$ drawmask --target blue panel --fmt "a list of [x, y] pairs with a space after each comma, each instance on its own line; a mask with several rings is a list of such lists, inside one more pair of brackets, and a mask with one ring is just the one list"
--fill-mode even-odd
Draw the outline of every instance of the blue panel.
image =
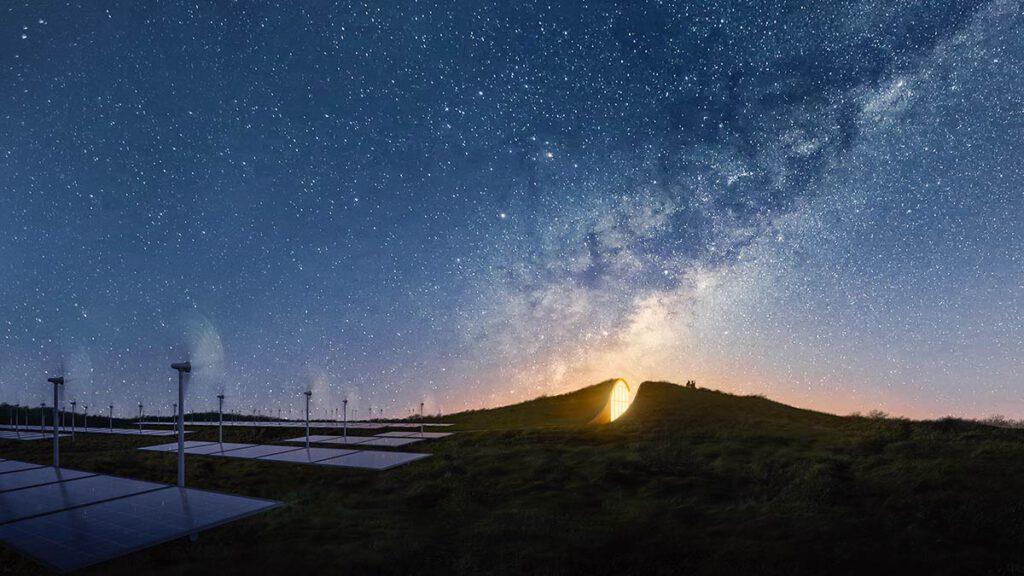
[[213, 443], [207, 445], [190, 448], [186, 450], [186, 454], [207, 455], [213, 455], [218, 453], [247, 448], [254, 446], [253, 444], [227, 443]]
[[161, 488], [166, 485], [107, 476], [91, 476], [73, 480], [7, 492], [0, 492], [0, 524], [75, 507]]
[[45, 515], [0, 526], [0, 540], [58, 571], [74, 570], [191, 534], [278, 506], [278, 502], [172, 487], [164, 487], [158, 490], [72, 510]]
[[299, 448], [301, 449], [266, 456], [258, 459], [263, 460], [270, 460], [301, 463], [306, 463], [308, 464], [353, 453], [353, 450], [330, 448]]
[[[338, 436], [325, 435], [309, 435], [309, 441], [313, 443], [317, 443], [334, 440]], [[304, 443], [306, 440], [306, 436], [302, 436], [300, 437], [284, 440], [286, 442], [291, 442]]]
[[[52, 433], [42, 434], [35, 432], [30, 432], [22, 431], [21, 433], [10, 431], [8, 432], [0, 432], [0, 439], [11, 440], [22, 440], [20, 441], [35, 440], [52, 439]], [[69, 434], [61, 434], [61, 437], [65, 437]]]
[[408, 437], [424, 438], [429, 439], [438, 439], [447, 437], [452, 435], [455, 433], [447, 432], [416, 432], [409, 435]]
[[316, 464], [321, 465], [360, 468], [378, 470], [386, 470], [431, 456], [427, 454], [377, 451], [359, 451], [352, 454], [321, 461]]
[[405, 437], [379, 437], [377, 438], [373, 438], [360, 445], [364, 447], [372, 446], [387, 447], [399, 447], [422, 441], [423, 439], [419, 438]]
[[333, 439], [324, 441], [324, 443], [330, 444], [351, 445], [362, 444], [375, 439], [373, 437], [359, 436], [350, 436], [345, 437], [339, 436], [333, 437]]
[[[87, 429], [81, 428], [76, 428], [76, 432], [83, 433], [108, 434], [122, 435], [165, 436], [175, 436], [177, 433], [173, 430], [155, 430], [143, 429], [141, 434], [138, 429], [124, 428], [115, 428], [111, 430], [107, 428], [99, 427], [91, 427]], [[186, 435], [192, 432], [186, 431]]]
[[81, 478], [96, 475], [91, 473], [65, 469], [56, 469], [52, 467], [41, 467], [0, 475], [0, 492], [25, 488]]
[[276, 454], [298, 450], [300, 449], [293, 446], [256, 445], [251, 447], [214, 454], [227, 457], [253, 459]]
[[[141, 450], [163, 452], [176, 452], [178, 449], [178, 442], [173, 442], [170, 443], [139, 448]], [[200, 441], [185, 441], [183, 446], [187, 449], [206, 446], [214, 444], [214, 442]]]
[[[310, 443], [333, 444], [350, 445], [359, 444], [373, 439], [373, 437], [359, 436], [348, 436], [346, 437], [334, 435], [310, 435]], [[304, 443], [306, 436], [284, 440], [285, 442]]]
[[6, 461], [0, 462], [0, 474], [10, 473], [33, 468], [40, 468], [40, 465], [10, 460]]

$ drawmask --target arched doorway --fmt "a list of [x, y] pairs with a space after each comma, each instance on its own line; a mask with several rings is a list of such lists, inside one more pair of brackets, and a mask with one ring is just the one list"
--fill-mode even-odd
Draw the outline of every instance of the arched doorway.
[[624, 380], [620, 379], [615, 382], [612, 391], [610, 401], [609, 421], [614, 421], [622, 415], [629, 408], [632, 399], [630, 390], [628, 385]]

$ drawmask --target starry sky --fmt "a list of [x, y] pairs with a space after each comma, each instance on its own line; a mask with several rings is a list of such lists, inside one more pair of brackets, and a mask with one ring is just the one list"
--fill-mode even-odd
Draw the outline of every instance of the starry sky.
[[422, 401], [430, 413], [506, 403], [570, 390], [613, 377], [697, 384], [840, 413], [877, 409], [911, 417], [1024, 415], [1024, 9], [1018, 1], [792, 1], [388, 2], [60, 2], [6, 1], [0, 11], [0, 399], [35, 404], [47, 398], [46, 374], [68, 374], [66, 398], [103, 407], [114, 400], [127, 416], [141, 399], [151, 412], [169, 411], [176, 384], [168, 364], [189, 355], [198, 367], [188, 388], [190, 409], [211, 409], [220, 391], [235, 411], [299, 409], [304, 389], [314, 390], [314, 415], [348, 400], [356, 418], [372, 409], [402, 417]]

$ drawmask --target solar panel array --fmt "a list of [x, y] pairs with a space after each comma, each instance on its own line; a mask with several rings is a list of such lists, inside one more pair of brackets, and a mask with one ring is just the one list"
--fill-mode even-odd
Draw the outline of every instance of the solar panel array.
[[10, 460], [0, 461], [0, 474], [3, 474], [11, 472], [15, 472], [42, 467], [38, 465], [22, 462]]
[[[176, 431], [172, 430], [161, 430], [129, 428], [89, 427], [90, 428], [77, 427], [73, 430], [78, 433], [156, 436], [171, 436], [176, 435]], [[16, 434], [19, 430], [23, 437], [26, 433], [34, 433], [39, 434], [40, 426], [22, 426], [19, 428], [9, 425], [0, 425], [0, 438], [8, 439], [7, 434]], [[60, 430], [63, 435], [69, 435], [72, 431], [71, 426], [63, 426]], [[48, 437], [52, 437], [52, 427], [49, 426], [44, 429], [44, 434]]]
[[36, 516], [159, 489], [164, 488], [162, 484], [99, 475], [95, 475], [0, 493], [0, 525]]
[[[24, 441], [48, 439], [52, 439], [52, 431], [47, 433], [39, 433], [37, 428], [35, 432], [25, 430], [15, 431], [0, 430], [0, 440], [19, 440]], [[60, 436], [67, 436], [65, 433]]]
[[57, 571], [71, 571], [171, 540], [195, 534], [201, 531], [278, 506], [279, 502], [208, 492], [66, 469], [58, 469], [21, 462], [0, 460], [0, 541]]
[[[312, 443], [340, 445], [357, 445], [361, 447], [375, 446], [382, 447], [399, 447], [418, 442], [423, 439], [417, 438], [402, 438], [371, 436], [345, 436], [323, 435], [310, 435], [308, 440]], [[284, 440], [286, 442], [293, 442], [306, 443], [306, 436], [300, 437]]]
[[[178, 445], [175, 441], [174, 443], [164, 444], [162, 445], [139, 448], [140, 450], [155, 451], [177, 451]], [[186, 449], [197, 446], [204, 446], [212, 443], [211, 442], [199, 441], [185, 441], [184, 446]]]
[[192, 454], [209, 455], [215, 455], [225, 451], [235, 450], [255, 446], [251, 444], [229, 443], [212, 443], [201, 446], [196, 446], [189, 449], [188, 453]]
[[[333, 421], [327, 422], [320, 421], [309, 423], [310, 428], [323, 429], [339, 429], [344, 427], [361, 430], [372, 430], [392, 428], [419, 429], [422, 424], [405, 422], [348, 422], [346, 426], [344, 422]], [[275, 428], [286, 428], [305, 427], [306, 423], [302, 421], [224, 421], [223, 427], [252, 427]], [[217, 421], [186, 422], [186, 426], [201, 426], [210, 427], [219, 425]], [[168, 421], [143, 422], [143, 426], [173, 426], [176, 422]], [[446, 427], [454, 425], [449, 423], [423, 423], [422, 427]]]
[[226, 450], [218, 454], [220, 456], [245, 459], [257, 459], [296, 449], [294, 447], [267, 445], [254, 445], [249, 447], [233, 450]]
[[328, 448], [317, 448], [305, 448], [293, 449], [260, 458], [262, 460], [268, 460], [312, 464], [352, 454], [356, 452], [356, 450]]
[[0, 474], [0, 492], [48, 484], [96, 475], [92, 473], [46, 467], [39, 467], [24, 470], [16, 474]]
[[379, 437], [416, 438], [437, 439], [450, 436], [455, 433], [441, 432], [387, 432], [376, 435]]
[[428, 457], [430, 454], [400, 452], [394, 451], [371, 451], [361, 450], [345, 456], [324, 461], [317, 463], [322, 465], [380, 470], [386, 470]]
[[[379, 470], [385, 470], [428, 457], [428, 454], [387, 451], [359, 450], [332, 448], [310, 448], [272, 445], [222, 444], [216, 442], [206, 443], [197, 442], [186, 447], [185, 452], [189, 454], [217, 456], [265, 461], [274, 461]], [[177, 443], [171, 443], [162, 445], [139, 448], [139, 450], [162, 452], [172, 452], [177, 450]]]

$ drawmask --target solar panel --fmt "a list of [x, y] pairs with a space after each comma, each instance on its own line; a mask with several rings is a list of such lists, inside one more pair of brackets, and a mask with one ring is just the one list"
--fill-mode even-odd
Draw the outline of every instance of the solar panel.
[[40, 465], [34, 464], [10, 460], [0, 462], [0, 474], [4, 474], [29, 469], [43, 467]]
[[[309, 437], [311, 443], [351, 445], [358, 444], [374, 439], [372, 437], [358, 436], [349, 436], [347, 437], [331, 435], [312, 435]], [[305, 435], [300, 437], [284, 440], [286, 442], [304, 443], [306, 439]]]
[[0, 475], [0, 492], [48, 484], [90, 476], [95, 474], [72, 470], [49, 467], [40, 467]]
[[265, 456], [258, 459], [263, 460], [269, 460], [310, 464], [329, 459], [346, 455], [356, 451], [352, 450], [327, 448], [299, 448], [301, 449]]
[[321, 461], [316, 464], [321, 465], [360, 468], [378, 470], [386, 470], [418, 460], [429, 457], [429, 454], [376, 451], [358, 451], [348, 455]]
[[442, 438], [453, 435], [455, 433], [441, 432], [413, 432], [409, 431], [403, 432], [395, 431], [397, 432], [388, 432], [375, 435], [381, 437], [412, 437], [430, 439]]
[[202, 446], [198, 446], [185, 449], [186, 454], [203, 455], [214, 455], [218, 453], [255, 446], [252, 444], [230, 443], [213, 443]]
[[[178, 449], [178, 445], [177, 441], [172, 443], [138, 448], [140, 450], [163, 452], [176, 452]], [[185, 441], [184, 446], [186, 450], [210, 445], [217, 443], [202, 441]]]
[[341, 436], [335, 436], [330, 440], [323, 441], [328, 444], [353, 445], [359, 445], [374, 439], [373, 437], [355, 436], [349, 436], [345, 437]]
[[[97, 427], [82, 428], [78, 427], [75, 432], [82, 433], [105, 434], [123, 435], [162, 436], [173, 436], [178, 433], [173, 430], [159, 430], [143, 429], [141, 432], [137, 429], [123, 428], [115, 428], [111, 431], [109, 428]], [[64, 427], [65, 433], [71, 429]], [[186, 434], [192, 432], [186, 430]]]
[[359, 445], [362, 446], [395, 447], [399, 447], [422, 441], [423, 439], [419, 438], [405, 437], [379, 437], [370, 439], [366, 442]]
[[237, 458], [244, 458], [253, 459], [262, 457], [302, 449], [291, 446], [257, 445], [252, 447], [212, 454], [214, 455]]
[[[328, 435], [309, 435], [309, 442], [322, 442], [332, 440], [339, 437]], [[306, 436], [301, 436], [299, 437], [285, 440], [283, 441], [290, 442], [300, 442], [304, 443], [306, 440]]]
[[279, 506], [279, 502], [172, 487], [164, 487], [158, 490], [76, 509], [49, 514], [0, 526], [0, 540], [57, 571], [71, 571], [204, 530]]
[[[0, 439], [28, 441], [33, 440], [52, 439], [52, 433], [41, 434], [37, 432], [21, 432], [20, 434], [16, 432], [0, 432]], [[67, 434], [61, 434], [60, 437], [65, 437], [70, 436]]]
[[39, 515], [149, 491], [165, 487], [165, 485], [142, 481], [105, 476], [89, 476], [73, 480], [0, 493], [0, 524], [6, 523]]

